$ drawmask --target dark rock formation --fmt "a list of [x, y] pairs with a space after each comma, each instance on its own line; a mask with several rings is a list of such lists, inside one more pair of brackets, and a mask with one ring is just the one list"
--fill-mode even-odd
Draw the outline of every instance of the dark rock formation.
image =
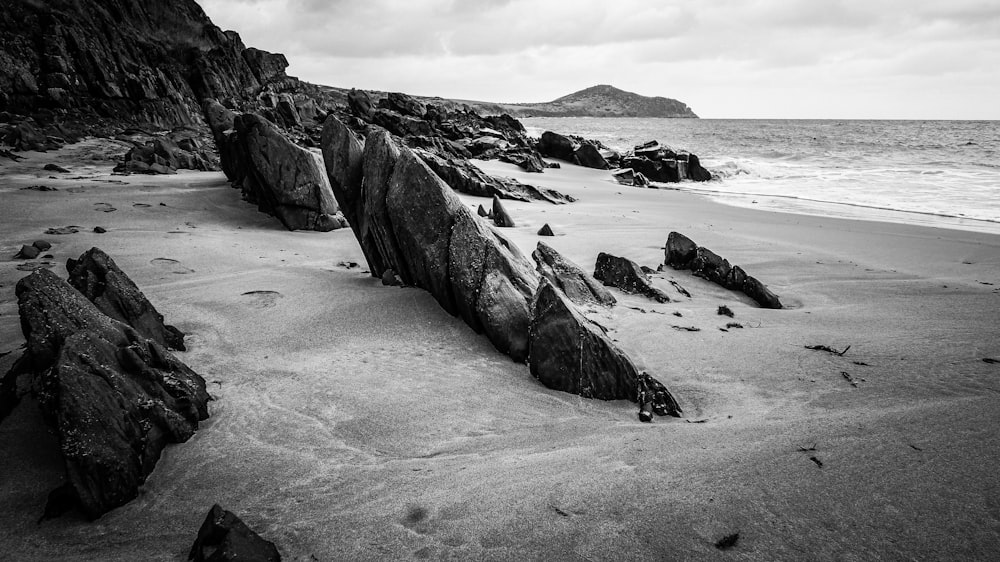
[[610, 166], [601, 153], [594, 145], [585, 143], [580, 145], [574, 153], [574, 161], [580, 165], [585, 167], [605, 170], [610, 168]]
[[551, 131], [544, 131], [538, 142], [538, 149], [542, 156], [560, 159], [569, 162], [574, 163], [574, 158], [577, 147], [573, 141], [567, 137]]
[[136, 145], [124, 156], [124, 161], [114, 168], [116, 172], [159, 174], [172, 174], [181, 169], [208, 171], [220, 169], [212, 147], [199, 141], [197, 132], [188, 128], [179, 128], [163, 136], [142, 135], [149, 139], [144, 142], [137, 141], [121, 136], [117, 137], [122, 140], [131, 140]]
[[247, 201], [258, 205], [259, 210], [276, 217], [290, 230], [307, 230], [328, 231], [344, 227], [347, 221], [339, 210], [319, 155], [292, 143], [274, 124], [255, 114], [233, 115], [215, 101], [206, 101], [206, 116], [219, 146], [223, 170], [234, 187], [239, 187]]
[[607, 400], [626, 399], [635, 402], [641, 399], [651, 401], [655, 412], [679, 417], [681, 410], [675, 399], [657, 382], [659, 392], [648, 393], [649, 382], [656, 379], [639, 372], [629, 357], [610, 340], [602, 328], [581, 315], [566, 296], [547, 280], [543, 279], [535, 296], [530, 327], [530, 351], [529, 364], [531, 373], [547, 387], [588, 397]]
[[501, 161], [517, 165], [528, 172], [537, 173], [541, 173], [549, 166], [538, 153], [530, 149], [518, 148], [513, 148], [503, 152], [499, 157]]
[[545, 223], [539, 230], [537, 234], [540, 236], [548, 236], [550, 237], [555, 235], [548, 223]]
[[215, 504], [210, 510], [198, 533], [197, 537], [187, 558], [194, 562], [280, 562], [281, 556], [273, 543], [264, 539], [245, 524], [239, 517]]
[[154, 341], [163, 346], [181, 351], [185, 350], [183, 333], [173, 326], [165, 325], [163, 317], [125, 273], [121, 271], [112, 258], [98, 248], [91, 248], [76, 260], [72, 259], [68, 260], [69, 283], [88, 299], [105, 315], [133, 327], [143, 337]]
[[492, 218], [497, 227], [515, 227], [515, 222], [503, 206], [498, 198], [494, 196], [492, 206]]
[[[472, 213], [445, 182], [412, 150], [397, 143], [388, 131], [370, 127], [364, 145], [347, 126], [333, 116], [327, 118], [323, 133], [324, 158], [333, 191], [352, 224], [374, 277], [383, 277], [390, 269], [403, 283], [428, 290], [445, 310], [460, 317], [474, 330], [484, 333], [497, 349], [519, 362], [529, 358], [529, 325], [532, 321], [531, 301], [540, 279], [518, 248], [488, 225], [484, 219]], [[596, 386], [566, 386], [571, 391], [585, 391], [596, 397], [638, 399], [636, 368], [622, 355], [599, 350], [578, 358], [596, 363], [576, 367], [597, 373]], [[557, 335], [558, 326], [543, 318], [541, 332], [551, 338], [578, 337], [570, 334]], [[563, 355], [544, 365], [556, 365], [569, 356]], [[544, 340], [539, 340], [539, 354], [543, 354]], [[609, 364], [619, 370], [604, 373]]]
[[[656, 141], [651, 141], [635, 147], [631, 154], [626, 154], [621, 161], [621, 167], [631, 169], [637, 174], [641, 173], [645, 178], [651, 181], [666, 183], [675, 183], [683, 180], [702, 181], [707, 181], [712, 179], [711, 173], [702, 167], [697, 156], [684, 151], [677, 151], [668, 147], [661, 145]], [[616, 176], [626, 177], [620, 171]], [[633, 185], [639, 184], [633, 180]], [[625, 182], [619, 179], [620, 184]]]
[[[16, 291], [27, 350], [4, 381], [5, 392], [17, 392], [18, 387], [33, 389], [44, 417], [57, 437], [66, 466], [67, 482], [64, 489], [50, 497], [57, 502], [69, 495], [89, 518], [94, 518], [137, 497], [138, 489], [152, 471], [165, 445], [186, 441], [198, 427], [198, 422], [208, 417], [205, 381], [154, 340], [146, 340], [134, 328], [104, 315], [78, 291], [46, 269], [40, 269], [17, 282]], [[33, 378], [31, 382], [22, 385], [19, 378]], [[46, 513], [55, 515], [56, 507], [50, 506]]]
[[442, 179], [454, 190], [469, 195], [524, 201], [544, 200], [554, 204], [560, 204], [575, 201], [572, 197], [564, 195], [553, 190], [520, 183], [513, 179], [496, 177], [486, 174], [465, 159], [447, 155], [439, 155], [426, 150], [414, 149], [415, 153]]
[[350, 111], [356, 115], [361, 119], [367, 121], [371, 121], [373, 113], [373, 104], [369, 95], [364, 90], [351, 89], [347, 97], [348, 104]]
[[401, 93], [395, 92], [391, 92], [378, 103], [380, 107], [396, 112], [402, 115], [421, 119], [425, 116], [426, 110], [425, 106], [411, 96]]
[[532, 254], [538, 273], [566, 295], [572, 302], [578, 305], [584, 305], [597, 304], [605, 306], [612, 306], [616, 303], [616, 299], [603, 285], [573, 262], [565, 258], [555, 250], [543, 242], [538, 242], [536, 249]]
[[[205, 97], [233, 100], [247, 100], [268, 84], [286, 82], [284, 56], [246, 49], [236, 32], [224, 32], [214, 25], [194, 0], [175, 0], [168, 2], [147, 2], [140, 0], [50, 0], [43, 2], [17, 0], [5, 3], [0, 15], [0, 98], [0, 111], [7, 111], [22, 123], [30, 115], [41, 137], [24, 130], [17, 133], [20, 149], [53, 148], [59, 141], [72, 142], [84, 133], [105, 135], [129, 123], [166, 130], [179, 125], [199, 125], [202, 121], [198, 101]], [[68, 135], [76, 127], [79, 132]]]
[[641, 294], [662, 303], [670, 302], [670, 298], [662, 291], [653, 286], [650, 282], [648, 277], [637, 264], [630, 260], [601, 252], [598, 257], [595, 268], [594, 278], [601, 281], [607, 286], [614, 286], [627, 293]]
[[756, 278], [749, 276], [740, 266], [733, 266], [725, 259], [706, 248], [700, 247], [687, 237], [677, 232], [670, 232], [665, 247], [665, 263], [676, 269], [688, 269], [697, 275], [731, 290], [743, 292], [763, 308], [779, 309], [783, 308], [778, 297]]

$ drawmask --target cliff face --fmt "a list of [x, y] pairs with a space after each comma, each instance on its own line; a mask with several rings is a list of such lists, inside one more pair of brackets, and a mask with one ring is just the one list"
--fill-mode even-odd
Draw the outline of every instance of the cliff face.
[[0, 53], [0, 112], [34, 117], [42, 126], [54, 121], [78, 121], [91, 126], [133, 123], [161, 128], [202, 123], [200, 100], [205, 97], [236, 100], [255, 94], [265, 83], [285, 80], [285, 57], [245, 47], [236, 32], [224, 32], [213, 24], [194, 0], [8, 0], [0, 14], [0, 41], [5, 46]]
[[609, 85], [598, 85], [562, 97], [550, 102], [533, 104], [492, 104], [517, 117], [640, 117], [663, 118], [695, 118], [699, 117], [685, 104], [675, 99], [660, 97], [649, 97], [621, 90]]

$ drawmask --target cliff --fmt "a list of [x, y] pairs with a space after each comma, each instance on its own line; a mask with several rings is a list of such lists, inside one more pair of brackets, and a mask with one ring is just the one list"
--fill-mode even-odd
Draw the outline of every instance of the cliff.
[[237, 33], [216, 27], [194, 0], [155, 2], [135, 0], [11, 0], [0, 13], [0, 41], [5, 47], [0, 53], [0, 111], [6, 114], [4, 121], [17, 121], [19, 116], [30, 117], [42, 128], [62, 123], [73, 123], [87, 133], [105, 128], [110, 131], [125, 124], [163, 128], [203, 123], [199, 101], [205, 97], [233, 100], [245, 99], [259, 92], [266, 84], [290, 80], [283, 72], [288, 63], [283, 56], [246, 48]]

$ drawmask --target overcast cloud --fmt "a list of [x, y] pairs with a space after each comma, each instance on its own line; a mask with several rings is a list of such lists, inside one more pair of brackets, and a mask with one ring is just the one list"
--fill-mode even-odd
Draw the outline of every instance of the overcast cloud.
[[637, 93], [678, 98], [703, 117], [1000, 119], [1000, 19], [1000, 2], [993, 0], [714, 0], [705, 2], [648, 0], [199, 0], [217, 26], [238, 31], [247, 45], [285, 54], [290, 62], [289, 73], [314, 83], [489, 101], [547, 101], [594, 84], [610, 84]]

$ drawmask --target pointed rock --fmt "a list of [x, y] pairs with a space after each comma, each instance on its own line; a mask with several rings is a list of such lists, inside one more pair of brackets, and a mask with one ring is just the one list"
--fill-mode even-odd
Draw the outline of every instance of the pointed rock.
[[696, 275], [732, 290], [742, 292], [764, 308], [779, 309], [783, 308], [779, 298], [761, 282], [748, 274], [739, 266], [733, 266], [725, 259], [706, 248], [699, 246], [689, 238], [677, 232], [670, 232], [665, 247], [665, 264], [677, 269], [689, 269]]
[[555, 236], [551, 228], [547, 222], [538, 232], [538, 236], [550, 236], [548, 237]]
[[[581, 395], [585, 397], [609, 400], [626, 399], [637, 403], [643, 390], [641, 383], [646, 381], [628, 356], [611, 341], [600, 327], [580, 314], [565, 295], [546, 279], [543, 279], [535, 296], [530, 331], [530, 351], [529, 364], [532, 375], [549, 388]], [[650, 400], [653, 409], [666, 415], [679, 416], [682, 411], [669, 392], [662, 392], [650, 398], [649, 393], [642, 397]]]
[[630, 260], [601, 252], [598, 257], [595, 269], [594, 278], [601, 281], [607, 286], [614, 286], [627, 293], [641, 294], [662, 303], [670, 302], [670, 298], [662, 291], [651, 284], [647, 276], [638, 265]]
[[515, 225], [513, 220], [502, 205], [498, 197], [494, 196], [492, 206], [493, 222], [499, 227], [514, 227]]
[[273, 543], [264, 539], [245, 524], [239, 517], [215, 504], [210, 510], [198, 533], [197, 537], [188, 555], [188, 559], [193, 562], [281, 562], [281, 556]]
[[132, 326], [142, 336], [164, 346], [181, 351], [185, 350], [183, 333], [173, 326], [164, 324], [163, 317], [125, 273], [121, 271], [112, 258], [98, 248], [92, 248], [76, 259], [68, 259], [69, 283], [95, 305], [106, 316]]
[[580, 305], [599, 304], [605, 306], [613, 306], [616, 302], [615, 297], [598, 281], [583, 270], [576, 264], [565, 258], [555, 250], [543, 242], [538, 242], [532, 256], [536, 264], [536, 270], [545, 278], [564, 293], [573, 303]]
[[489, 217], [489, 212], [484, 208], [482, 204], [481, 203], [478, 207], [477, 211], [477, 215], [481, 217]]

